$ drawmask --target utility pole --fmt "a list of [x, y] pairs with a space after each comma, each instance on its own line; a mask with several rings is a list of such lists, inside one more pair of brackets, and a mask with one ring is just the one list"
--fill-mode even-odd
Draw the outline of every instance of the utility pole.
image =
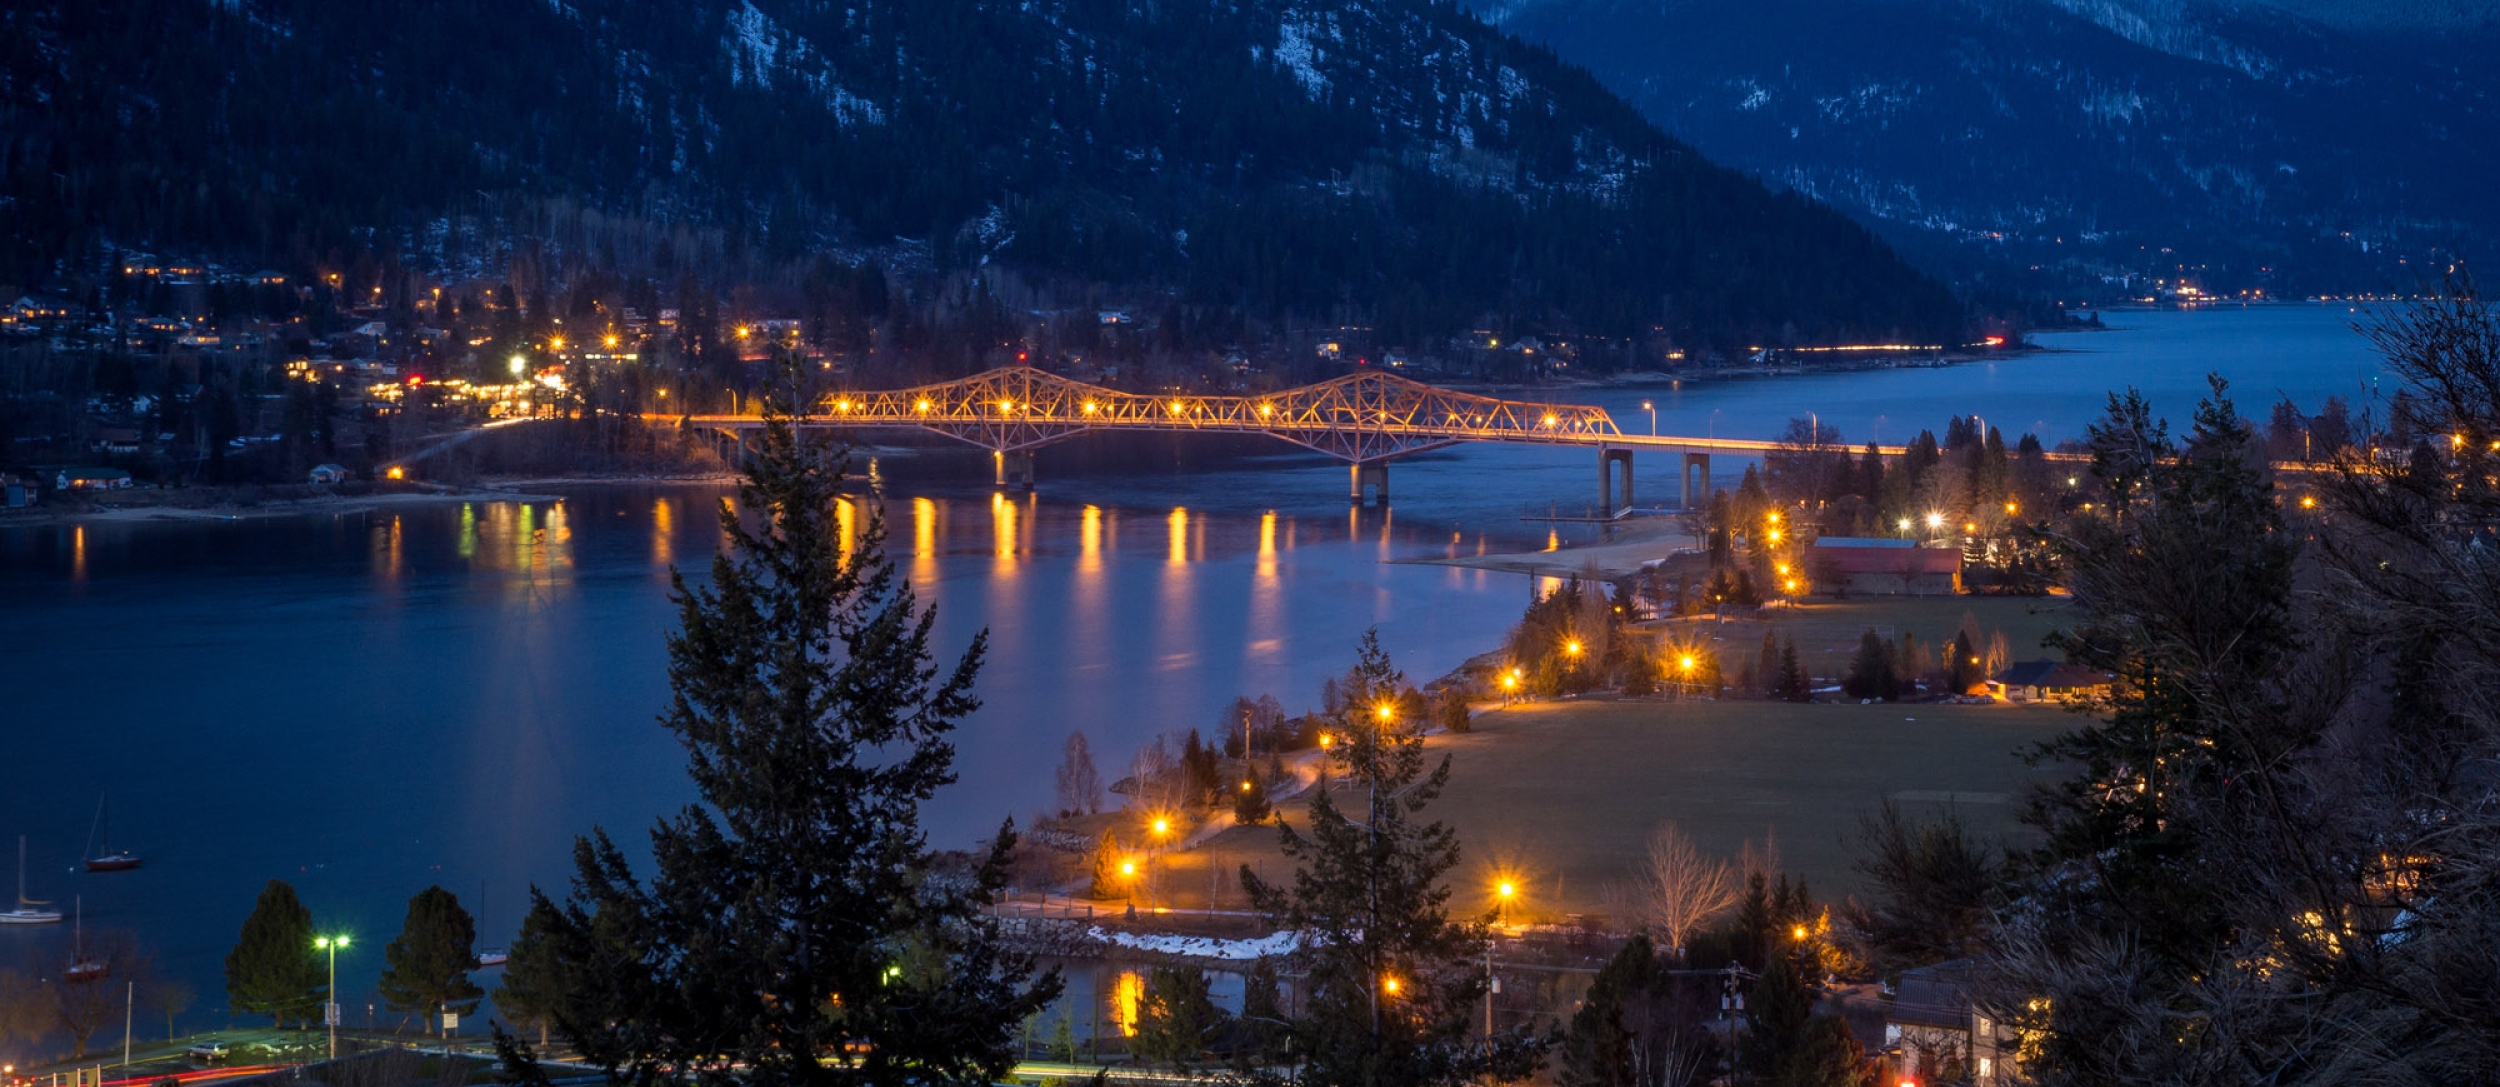
[[122, 1066], [126, 1068], [131, 1062], [132, 1038], [135, 1010], [135, 981], [126, 981], [125, 1036]]
[[1494, 940], [1488, 936], [1486, 947], [1486, 974], [1488, 982], [1485, 999], [1485, 1036], [1489, 1055], [1494, 1028], [1494, 997], [1499, 991], [1499, 979], [1494, 974]]

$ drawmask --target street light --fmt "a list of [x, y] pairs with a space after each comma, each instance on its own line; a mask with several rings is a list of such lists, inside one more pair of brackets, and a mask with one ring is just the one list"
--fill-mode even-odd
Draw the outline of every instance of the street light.
[[508, 365], [511, 374], [517, 377], [523, 375], [527, 366], [527, 360], [524, 355], [516, 353], [509, 358]]
[[1656, 412], [1652, 402], [1645, 400], [1641, 404], [1641, 408], [1649, 414], [1651, 425], [1651, 436], [1656, 437], [1658, 432]]
[[339, 949], [349, 946], [352, 940], [347, 934], [317, 936], [314, 942], [317, 949], [326, 951], [328, 958], [329, 984], [326, 993], [325, 1019], [328, 1027], [328, 1059], [333, 1060], [337, 1059], [336, 1044], [337, 1025], [340, 1018], [336, 987], [336, 957]]

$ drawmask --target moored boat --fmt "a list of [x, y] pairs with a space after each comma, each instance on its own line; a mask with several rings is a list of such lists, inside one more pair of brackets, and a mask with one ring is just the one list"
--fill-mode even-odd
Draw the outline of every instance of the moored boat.
[[[134, 869], [142, 865], [144, 859], [126, 849], [117, 850], [112, 847], [110, 840], [109, 807], [109, 793], [101, 797], [95, 824], [91, 828], [87, 858], [83, 863], [88, 872], [107, 872]], [[94, 849], [100, 833], [103, 844], [101, 852]]]
[[34, 908], [46, 903], [28, 899], [25, 893], [25, 838], [21, 834], [19, 842], [17, 907], [8, 911], [0, 911], [0, 924], [24, 925], [29, 924], [54, 924], [62, 920], [62, 914], [56, 910], [42, 910]]

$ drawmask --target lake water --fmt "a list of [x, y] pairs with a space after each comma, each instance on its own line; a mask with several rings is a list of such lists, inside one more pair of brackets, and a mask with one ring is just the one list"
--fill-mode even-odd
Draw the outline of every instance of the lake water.
[[[626, 841], [689, 798], [676, 745], [653, 721], [663, 701], [667, 569], [701, 570], [717, 544], [715, 487], [595, 487], [544, 503], [455, 505], [207, 524], [90, 524], [0, 529], [0, 851], [28, 836], [30, 895], [83, 909], [88, 928], [125, 931], [200, 994], [187, 1027], [225, 1022], [221, 960], [265, 880], [292, 880], [324, 926], [361, 937], [338, 967], [354, 1022], [411, 893], [438, 882], [483, 914], [484, 945], [507, 942], [529, 884], [562, 885], [572, 836], [603, 824]], [[1072, 729], [1088, 733], [1106, 776], [1155, 733], [1211, 723], [1234, 696], [1270, 692], [1300, 711], [1369, 626], [1419, 682], [1497, 644], [1528, 598], [1522, 578], [1385, 560], [1544, 546], [1549, 531], [1521, 514], [1594, 500], [1594, 456], [1583, 450], [1465, 446], [1396, 463], [1390, 509], [1347, 510], [1343, 466], [1278, 446], [1180, 440], [1068, 445], [1042, 451], [1039, 495], [994, 493], [985, 455], [878, 456], [861, 463], [855, 528], [881, 503], [892, 555], [938, 614], [937, 643], [951, 654], [984, 627], [992, 637], [981, 710], [959, 734], [961, 779], [929, 813], [935, 841], [956, 846], [1048, 803], [1060, 745]], [[2230, 376], [2247, 415], [2287, 394], [2309, 410], [2334, 393], [2359, 404], [2380, 368], [2341, 306], [2109, 315], [2117, 331], [2041, 337], [2053, 350], [1987, 364], [1565, 395], [1608, 407], [1625, 431], [1646, 431], [1652, 401], [1661, 431], [1767, 438], [1810, 409], [1852, 441], [1900, 441], [1959, 412], [2054, 442], [2080, 436], [2112, 388], [2134, 384], [2182, 423], [2211, 369]], [[107, 876], [72, 872], [108, 786], [114, 842], [146, 855], [146, 868]], [[0, 966], [54, 974], [70, 935], [66, 927], [0, 931]], [[1644, 502], [1673, 498], [1675, 466], [1665, 456], [1640, 463]], [[1743, 468], [1722, 459], [1721, 486]]]

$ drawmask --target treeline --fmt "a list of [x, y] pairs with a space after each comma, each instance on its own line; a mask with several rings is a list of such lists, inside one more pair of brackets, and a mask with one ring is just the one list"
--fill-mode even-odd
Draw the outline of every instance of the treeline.
[[[114, 246], [176, 248], [324, 273], [395, 262], [562, 278], [592, 271], [792, 290], [828, 249], [913, 271], [909, 308], [944, 324], [950, 288], [1018, 277], [1069, 306], [1110, 290], [1205, 310], [1209, 342], [1254, 329], [1359, 324], [1418, 347], [1475, 327], [1593, 333], [1701, 349], [1867, 337], [1953, 343], [1963, 333], [1961, 305], [1844, 217], [1701, 161], [1582, 74], [1445, 6], [1405, 0], [1321, 20], [1277, 2], [1149, 7], [1096, 3], [655, 4], [602, 0], [554, 8], [458, 0], [417, 13], [371, 2], [138, 3], [31, 5], [0, 16], [8, 93], [0, 106], [0, 192], [13, 209], [0, 250], [0, 281], [37, 285], [64, 269], [100, 267]], [[1284, 61], [1287, 39], [1312, 43]]]
[[2133, 393], [2117, 397], [2088, 437], [2099, 503], [2073, 517], [2058, 541], [2076, 621], [2055, 639], [2070, 661], [2117, 676], [2108, 709], [2031, 753], [2071, 775], [2027, 806], [2032, 845], [2008, 852], [1948, 826], [1901, 826], [1902, 861], [1880, 872], [1867, 935], [1896, 964], [1963, 959], [1974, 1004], [2020, 1043], [2022, 1076], [2037, 1084], [2456, 1082], [2484, 1079], [2500, 1059], [2486, 979], [2500, 903], [2489, 891], [2495, 816], [2479, 766], [2500, 741], [2488, 695], [2500, 678], [2489, 526], [2500, 518], [2493, 457], [2500, 448], [2500, 314], [2459, 280], [2440, 298], [2383, 317], [2370, 332], [2412, 394], [2417, 432], [2408, 446], [2356, 442], [2311, 483], [2314, 502], [2288, 502], [2263, 462], [2279, 435], [2240, 414], [2220, 380], [2177, 436]]

